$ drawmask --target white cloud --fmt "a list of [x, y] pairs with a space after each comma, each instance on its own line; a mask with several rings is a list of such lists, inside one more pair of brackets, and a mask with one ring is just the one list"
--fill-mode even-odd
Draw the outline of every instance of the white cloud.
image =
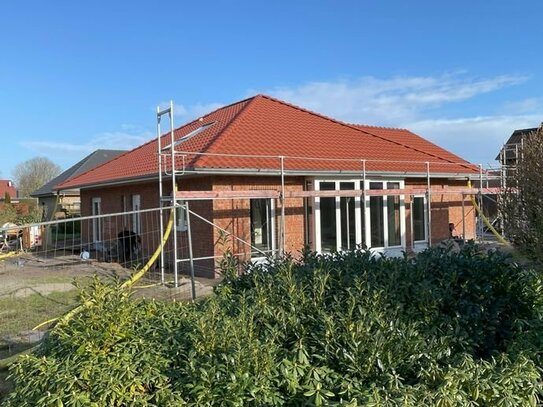
[[426, 119], [403, 124], [403, 126], [431, 140], [437, 144], [449, 150], [474, 163], [494, 166], [498, 165], [494, 159], [497, 155], [501, 146], [509, 137], [514, 129], [536, 127], [542, 119], [543, 110], [540, 114], [482, 116], [451, 119]]
[[[352, 80], [341, 80], [326, 82], [313, 82], [290, 88], [282, 87], [269, 90], [265, 93], [326, 115], [348, 122], [407, 128], [475, 163], [492, 163], [503, 142], [507, 139], [514, 129], [537, 126], [543, 119], [542, 100], [535, 98], [509, 102], [494, 108], [494, 113], [480, 117], [481, 111], [474, 111], [472, 117], [469, 112], [453, 118], [447, 117], [446, 110], [453, 103], [458, 104], [491, 92], [498, 92], [503, 89], [521, 84], [527, 81], [529, 77], [517, 75], [504, 75], [487, 78], [471, 78], [464, 72], [455, 72], [436, 76], [395, 77], [382, 79], [370, 76]], [[486, 106], [486, 111], [493, 110]]]
[[341, 80], [330, 82], [312, 82], [291, 88], [276, 88], [266, 91], [271, 95], [339, 119], [352, 122], [378, 124], [392, 124], [416, 119], [423, 112], [454, 102], [461, 102], [476, 96], [525, 82], [528, 78], [524, 76], [506, 75], [482, 79], [467, 77], [461, 72], [431, 77], [396, 77], [384, 79], [368, 76], [353, 80]]
[[528, 98], [523, 100], [506, 102], [501, 110], [502, 110], [504, 114], [523, 114], [530, 113], [536, 111], [543, 111], [543, 101], [539, 98]]
[[19, 144], [28, 149], [55, 157], [56, 156], [61, 157], [66, 154], [75, 153], [83, 153], [88, 154], [98, 149], [109, 149], [126, 150], [134, 148], [142, 144], [155, 136], [154, 133], [144, 130], [134, 126], [123, 125], [122, 128], [126, 129], [131, 128], [134, 132], [118, 131], [100, 133], [83, 142], [56, 142], [32, 140], [19, 142]]

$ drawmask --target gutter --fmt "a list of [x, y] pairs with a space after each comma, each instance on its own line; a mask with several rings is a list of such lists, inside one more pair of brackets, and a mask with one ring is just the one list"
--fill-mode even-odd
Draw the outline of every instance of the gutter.
[[[259, 176], [280, 176], [282, 172], [278, 169], [241, 169], [202, 168], [198, 169], [184, 170], [184, 178], [188, 175], [236, 175]], [[85, 189], [92, 189], [132, 184], [143, 182], [158, 181], [158, 173], [155, 175], [149, 175], [132, 178], [128, 178], [92, 184], [71, 185], [67, 190], [72, 190], [76, 188]], [[291, 176], [322, 177], [362, 177], [362, 171], [345, 171], [343, 170], [331, 171], [284, 170], [284, 176]], [[375, 171], [367, 171], [365, 175], [377, 178], [427, 178], [427, 172]], [[430, 173], [431, 178], [441, 178], [463, 180], [479, 180], [479, 173]], [[52, 189], [57, 192], [62, 192], [63, 188]], [[180, 173], [177, 176], [181, 177]]]

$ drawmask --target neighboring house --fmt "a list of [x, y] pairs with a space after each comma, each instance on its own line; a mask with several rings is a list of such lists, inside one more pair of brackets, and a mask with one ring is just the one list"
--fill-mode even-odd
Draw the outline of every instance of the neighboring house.
[[[499, 162], [499, 167], [496, 169], [487, 170], [487, 180], [483, 182], [483, 187], [493, 187], [506, 189], [515, 185], [515, 181], [510, 179], [515, 173], [518, 160], [521, 156], [521, 150], [523, 145], [529, 137], [537, 132], [540, 128], [534, 127], [535, 128], [518, 129], [513, 131], [507, 142], [503, 145], [495, 159]], [[488, 218], [493, 222], [498, 222], [500, 217], [498, 206], [499, 196], [495, 194], [483, 196], [483, 211]], [[474, 184], [478, 186], [478, 181]]]
[[520, 155], [520, 150], [523, 144], [528, 137], [538, 131], [538, 127], [533, 127], [535, 128], [519, 129], [515, 130], [511, 135], [498, 154], [495, 159], [500, 162], [500, 166], [515, 166]]
[[[285, 213], [284, 248], [295, 255], [306, 245], [319, 252], [351, 249], [361, 244], [387, 254], [399, 254], [404, 250], [419, 250], [451, 236], [450, 223], [456, 227], [456, 235], [465, 231], [465, 238], [475, 238], [475, 215], [469, 199], [460, 192], [469, 178], [476, 179], [479, 175], [479, 168], [408, 130], [347, 124], [267, 96], [258, 95], [214, 111], [175, 130], [176, 166], [183, 173], [177, 177], [177, 188], [186, 200], [198, 193], [205, 197], [253, 192], [252, 199], [205, 199], [190, 201], [190, 208], [213, 223], [267, 252], [277, 249], [280, 242], [280, 201], [275, 194], [282, 190], [281, 161], [284, 169]], [[158, 178], [158, 147], [155, 139], [102, 165], [58, 185], [57, 190], [79, 188], [81, 192], [81, 210], [83, 215], [115, 213], [137, 208], [146, 209], [159, 207]], [[190, 217], [195, 257], [218, 256], [225, 251], [221, 231], [195, 217]], [[110, 221], [107, 227], [94, 227], [84, 235], [92, 235], [94, 241], [113, 239], [119, 232]], [[197, 260], [197, 271], [201, 275], [214, 275], [214, 260]], [[243, 252], [249, 257], [248, 249], [241, 244], [229, 243], [234, 253]], [[144, 226], [134, 220], [135, 233], [145, 234]], [[183, 224], [179, 224], [180, 244], [186, 244]], [[168, 147], [170, 137], [168, 133], [161, 138], [161, 146]], [[429, 181], [432, 190], [430, 206], [425, 193]], [[164, 182], [164, 195], [171, 193], [171, 181]], [[350, 197], [342, 196], [347, 191], [354, 191]], [[150, 250], [155, 241], [146, 243]]]
[[8, 193], [10, 197], [10, 199], [15, 200], [17, 197], [17, 191], [12, 181], [8, 180], [0, 180], [0, 201], [4, 201], [5, 197], [6, 197], [6, 193]]
[[43, 212], [42, 216], [43, 220], [49, 220], [55, 218], [55, 215], [61, 213], [80, 214], [80, 192], [78, 188], [74, 188], [66, 189], [60, 192], [53, 189], [56, 185], [86, 172], [94, 167], [110, 160], [125, 152], [125, 150], [112, 150], [100, 149], [95, 151], [32, 193], [31, 196], [38, 199], [38, 204]]

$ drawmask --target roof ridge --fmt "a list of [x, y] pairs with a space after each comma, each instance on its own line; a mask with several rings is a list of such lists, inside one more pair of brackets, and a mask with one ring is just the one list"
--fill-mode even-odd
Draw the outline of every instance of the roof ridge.
[[[247, 98], [240, 102], [247, 102], [232, 118], [214, 137], [207, 145], [205, 148], [207, 153], [212, 148], [218, 148], [224, 142], [222, 135], [226, 133], [237, 120], [248, 111], [249, 107], [253, 105], [256, 100], [260, 99], [263, 95], [258, 94], [252, 97]], [[234, 104], [228, 105], [233, 106]]]
[[[399, 142], [394, 140], [390, 140], [389, 138], [371, 133], [355, 126], [353, 128], [371, 135], [396, 144], [404, 147], [424, 154], [431, 157], [437, 158], [441, 160], [445, 161], [451, 164], [458, 164], [466, 167], [466, 164], [458, 162], [455, 162], [449, 159], [443, 157], [417, 148], [404, 143]], [[406, 129], [404, 129], [408, 132], [418, 137], [421, 137], [416, 134]], [[470, 163], [464, 160], [466, 163], [470, 164]], [[426, 138], [425, 140], [429, 142]], [[438, 146], [433, 143], [435, 146]]]
[[407, 128], [395, 127], [382, 126], [372, 125], [365, 124], [353, 123], [346, 122], [346, 124], [354, 126], [366, 127], [373, 128], [383, 129], [388, 130], [392, 130], [409, 131]]
[[[356, 127], [356, 125], [341, 121], [322, 114], [317, 112], [312, 111], [298, 106], [288, 102], [283, 101], [267, 95], [260, 94], [256, 96], [259, 96], [280, 103], [284, 105], [292, 107], [304, 112], [326, 119], [333, 122], [365, 133], [372, 136], [401, 146], [424, 154], [428, 156], [437, 158], [443, 160], [452, 164], [460, 164], [462, 163], [457, 163], [445, 158], [416, 148], [390, 139], [364, 130]], [[406, 129], [398, 129], [401, 130], [405, 130], [413, 134], [415, 134]], [[375, 128], [379, 128], [379, 126], [372, 126]], [[466, 163], [470, 163], [466, 161]]]

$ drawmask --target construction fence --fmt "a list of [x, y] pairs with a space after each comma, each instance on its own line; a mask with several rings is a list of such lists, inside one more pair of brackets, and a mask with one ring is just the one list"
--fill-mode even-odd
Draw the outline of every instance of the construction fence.
[[[187, 301], [209, 295], [220, 279], [192, 278], [186, 267], [179, 267], [179, 274], [174, 275], [174, 259], [171, 232], [166, 236], [160, 225], [161, 216], [165, 227], [171, 218], [172, 207], [65, 219], [26, 225], [5, 224], [0, 229], [0, 361], [40, 340], [47, 326], [40, 330], [32, 329], [43, 322], [61, 316], [79, 304], [79, 290], [89, 287], [95, 278], [108, 282], [125, 281], [145, 267], [147, 271], [133, 286], [133, 296], [164, 300]], [[177, 233], [178, 253], [188, 253], [186, 234]]]

